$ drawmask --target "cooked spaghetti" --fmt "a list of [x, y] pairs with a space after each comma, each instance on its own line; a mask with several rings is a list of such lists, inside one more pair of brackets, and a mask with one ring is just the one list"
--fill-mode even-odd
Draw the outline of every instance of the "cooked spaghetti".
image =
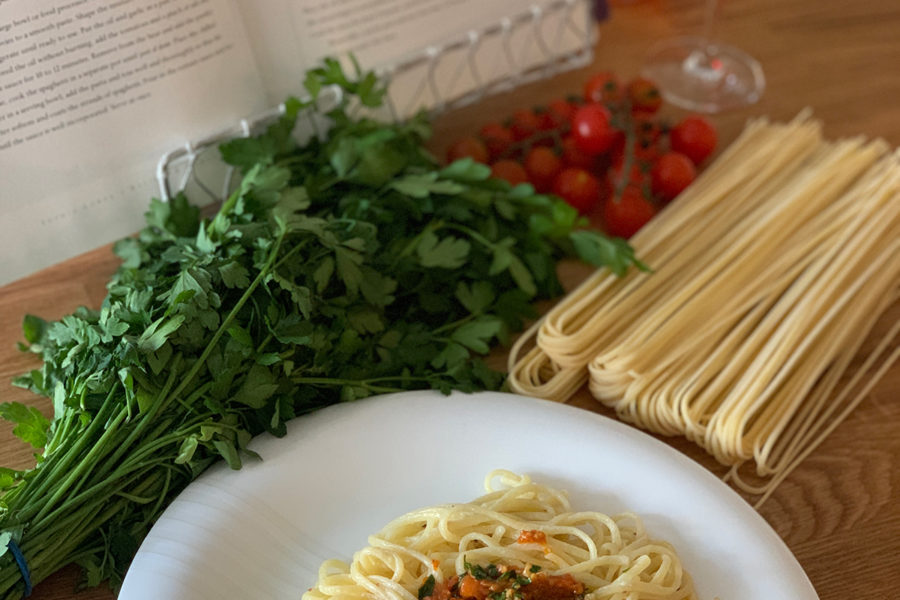
[[572, 512], [566, 493], [507, 471], [493, 471], [485, 480], [487, 494], [469, 503], [432, 506], [409, 513], [389, 523], [381, 532], [369, 537], [369, 545], [356, 553], [350, 565], [334, 559], [322, 564], [316, 586], [303, 595], [303, 600], [318, 600], [330, 598], [402, 600], [501, 597], [528, 600], [556, 599], [615, 600], [684, 600], [696, 598], [691, 578], [684, 570], [674, 549], [666, 542], [650, 539], [637, 515], [625, 514], [613, 517], [590, 511]]

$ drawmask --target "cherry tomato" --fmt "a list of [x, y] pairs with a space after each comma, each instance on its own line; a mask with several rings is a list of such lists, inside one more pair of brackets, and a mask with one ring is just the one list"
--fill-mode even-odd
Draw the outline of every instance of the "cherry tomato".
[[505, 152], [515, 141], [512, 133], [510, 129], [497, 123], [489, 123], [481, 128], [479, 135], [487, 148], [491, 159], [495, 160]]
[[603, 219], [607, 232], [611, 235], [628, 239], [655, 216], [657, 210], [644, 196], [640, 189], [634, 186], [627, 186], [620, 197], [610, 197], [604, 202]]
[[664, 153], [662, 142], [663, 142], [662, 129], [659, 123], [654, 120], [636, 117], [634, 123], [635, 140], [634, 147], [634, 153], [635, 157], [642, 165], [646, 165], [646, 170], [649, 171], [650, 165], [658, 159], [660, 155]]
[[610, 167], [610, 176], [617, 186], [622, 185], [632, 185], [640, 187], [644, 184], [646, 178], [642, 163], [637, 157], [632, 157], [627, 183], [622, 183], [625, 163], [625, 151], [615, 156]]
[[640, 140], [637, 140], [635, 145], [634, 152], [636, 160], [641, 167], [648, 171], [652, 165], [664, 152], [659, 144]]
[[582, 214], [586, 214], [594, 210], [601, 200], [601, 185], [598, 179], [583, 169], [570, 167], [560, 171], [553, 184], [553, 193], [560, 197]]
[[514, 186], [519, 184], [528, 182], [528, 177], [527, 173], [522, 165], [514, 160], [506, 159], [495, 162], [491, 167], [493, 177], [505, 180]]
[[661, 156], [656, 162], [651, 171], [651, 188], [654, 195], [667, 202], [673, 199], [696, 179], [696, 169], [692, 161], [685, 155], [675, 152], [670, 152]]
[[458, 140], [451, 144], [447, 152], [447, 161], [452, 162], [461, 158], [469, 157], [478, 162], [483, 163], [487, 163], [489, 159], [489, 153], [487, 147], [480, 139], [473, 137], [466, 137]]
[[581, 107], [576, 111], [572, 123], [572, 132], [577, 148], [584, 153], [591, 155], [597, 155], [609, 150], [615, 139], [615, 131], [610, 124], [611, 114], [602, 104], [590, 104]]
[[596, 157], [584, 153], [579, 150], [573, 137], [570, 135], [562, 139], [562, 160], [564, 164], [569, 167], [575, 167], [590, 170], [596, 165]]
[[699, 165], [713, 153], [717, 143], [717, 133], [715, 127], [707, 120], [698, 116], [689, 116], [674, 127], [670, 134], [670, 143], [672, 150], [687, 155], [695, 165]]
[[657, 86], [651, 81], [647, 79], [639, 77], [629, 82], [627, 89], [627, 93], [632, 107], [632, 111], [639, 113], [652, 114], [656, 113], [662, 105], [662, 96]]
[[664, 132], [664, 126], [659, 120], [649, 115], [640, 113], [633, 116], [633, 121], [635, 134], [638, 141], [648, 143], [656, 143], [660, 141]]
[[610, 149], [607, 154], [607, 160], [604, 161], [607, 169], [617, 165], [621, 166], [624, 159], [626, 144], [626, 136], [624, 131], [616, 129], [614, 132], [614, 138]]
[[623, 91], [620, 83], [613, 73], [609, 72], [602, 72], [596, 74], [585, 83], [583, 93], [584, 99], [588, 102], [614, 104], [622, 101], [623, 95]]
[[546, 192], [550, 190], [557, 175], [563, 167], [561, 159], [556, 155], [552, 149], [541, 146], [536, 146], [530, 150], [525, 159], [524, 165], [530, 182], [534, 185], [537, 190], [541, 192]]
[[568, 127], [577, 109], [574, 104], [564, 99], [557, 99], [550, 102], [544, 111], [540, 114], [541, 120], [541, 129], [545, 131], [560, 130]]
[[540, 128], [541, 120], [537, 114], [531, 109], [519, 109], [514, 112], [511, 118], [510, 127], [513, 136], [516, 141], [521, 141], [533, 136]]

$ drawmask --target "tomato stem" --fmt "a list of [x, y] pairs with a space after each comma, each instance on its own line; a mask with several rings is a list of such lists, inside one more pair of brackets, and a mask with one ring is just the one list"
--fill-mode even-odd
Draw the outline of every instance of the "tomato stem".
[[636, 134], [630, 104], [627, 100], [625, 104], [623, 129], [625, 136], [625, 144], [623, 156], [622, 168], [616, 181], [614, 187], [614, 199], [620, 199], [631, 178], [631, 171], [634, 165], [635, 157]]

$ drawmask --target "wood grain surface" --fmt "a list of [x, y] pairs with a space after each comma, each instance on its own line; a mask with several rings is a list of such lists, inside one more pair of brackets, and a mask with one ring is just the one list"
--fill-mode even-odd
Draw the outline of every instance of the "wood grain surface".
[[[769, 84], [761, 103], [741, 111], [714, 117], [724, 143], [733, 139], [750, 116], [767, 115], [775, 120], [788, 120], [807, 105], [825, 124], [826, 135], [883, 137], [893, 146], [900, 145], [900, 4], [896, 0], [727, 0], [722, 3], [717, 35], [755, 56], [761, 62]], [[823, 600], [899, 598], [900, 577], [900, 365], [895, 365], [859, 407], [776, 491], [760, 512], [795, 554]], [[442, 116], [435, 125], [434, 150], [440, 153], [451, 138], [476, 131], [486, 121], [505, 117], [514, 109], [538, 104], [577, 90], [593, 71], [610, 69], [627, 78], [638, 72], [647, 48], [656, 41], [672, 35], [696, 33], [701, 29], [703, 0], [613, 2], [611, 19], [599, 26], [600, 36], [593, 65]], [[104, 284], [118, 263], [107, 247], [103, 247], [0, 288], [0, 400], [29, 402], [50, 413], [49, 404], [7, 384], [12, 377], [35, 367], [34, 357], [17, 352], [21, 320], [26, 311], [53, 320], [82, 305], [98, 307], [105, 293]], [[53, 600], [76, 598], [91, 600], [113, 598], [108, 588], [91, 589], [75, 595], [76, 569], [66, 569], [39, 585], [31, 598]], [[4, 466], [21, 467], [31, 463], [31, 451], [13, 439], [8, 425], [0, 424], [0, 461]], [[716, 473], [723, 470], [694, 446], [679, 439], [665, 440]], [[561, 271], [567, 287], [572, 288], [587, 273], [583, 267], [567, 264]], [[577, 406], [608, 414], [584, 391], [571, 401]], [[900, 308], [895, 306], [878, 327], [881, 332], [900, 317]], [[667, 108], [674, 118], [681, 113]]]

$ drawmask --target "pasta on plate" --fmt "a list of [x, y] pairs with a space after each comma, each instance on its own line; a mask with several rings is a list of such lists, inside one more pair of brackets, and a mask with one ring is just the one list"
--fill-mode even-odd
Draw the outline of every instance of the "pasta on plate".
[[671, 544], [648, 537], [640, 519], [632, 513], [613, 516], [591, 511], [572, 511], [566, 492], [533, 482], [530, 477], [498, 469], [488, 474], [485, 481], [486, 494], [468, 503], [446, 504], [423, 508], [399, 517], [368, 539], [369, 545], [355, 553], [350, 564], [337, 560], [325, 561], [320, 568], [317, 585], [303, 595], [303, 600], [345, 599], [402, 599], [406, 600], [468, 598], [546, 600], [582, 599], [589, 600], [695, 600], [694, 585]]

